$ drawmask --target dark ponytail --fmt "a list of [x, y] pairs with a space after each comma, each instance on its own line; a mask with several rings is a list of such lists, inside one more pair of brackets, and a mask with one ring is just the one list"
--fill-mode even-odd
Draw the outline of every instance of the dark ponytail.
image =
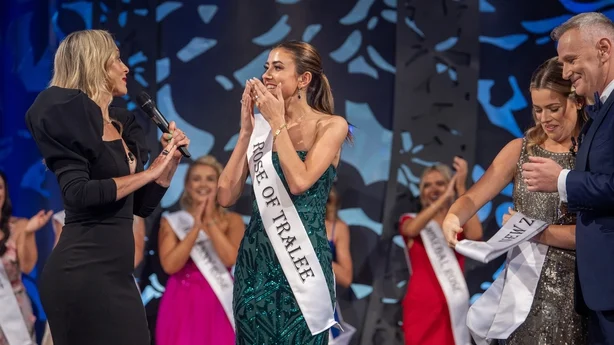
[[334, 101], [330, 84], [325, 74], [321, 72], [321, 74], [312, 76], [312, 82], [309, 88], [309, 92], [307, 94], [307, 103], [312, 107], [318, 111], [327, 114], [334, 115]]

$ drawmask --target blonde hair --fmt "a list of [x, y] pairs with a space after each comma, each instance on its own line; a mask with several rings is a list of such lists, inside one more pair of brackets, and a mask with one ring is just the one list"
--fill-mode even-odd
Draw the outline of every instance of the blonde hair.
[[[572, 100], [576, 103], [581, 105], [585, 104], [585, 99], [575, 93], [572, 89], [571, 81], [563, 78], [563, 67], [556, 56], [547, 60], [534, 71], [530, 83], [530, 90], [537, 89], [548, 89], [560, 94], [567, 98]], [[539, 122], [533, 108], [532, 112], [534, 125], [526, 131], [525, 136], [527, 140], [527, 151], [534, 155], [534, 147], [543, 144], [547, 138], [547, 135]], [[580, 129], [587, 120], [586, 115], [582, 107], [578, 107], [576, 129]]]
[[447, 165], [441, 164], [435, 164], [435, 165], [425, 168], [421, 176], [419, 184], [420, 200], [424, 206], [422, 199], [422, 195], [424, 188], [424, 178], [430, 173], [435, 171], [440, 173], [443, 177], [447, 184], [451, 181], [453, 174], [452, 170]]
[[[184, 186], [187, 182], [193, 170], [197, 166], [208, 166], [212, 168], [216, 171], [218, 180], [223, 170], [223, 166], [214, 156], [210, 155], [206, 155], [200, 157], [191, 163], [186, 173], [184, 182]], [[180, 200], [180, 204], [183, 209], [186, 209], [192, 206], [192, 199], [188, 193], [186, 192], [185, 187]]]
[[[53, 74], [50, 85], [60, 87], [80, 90], [89, 96], [95, 103], [100, 104], [106, 98], [112, 99], [112, 89], [107, 71], [113, 57], [118, 57], [117, 46], [113, 38], [109, 32], [102, 30], [81, 30], [69, 34], [60, 44], [55, 55]], [[106, 122], [110, 121], [107, 114], [103, 112]]]

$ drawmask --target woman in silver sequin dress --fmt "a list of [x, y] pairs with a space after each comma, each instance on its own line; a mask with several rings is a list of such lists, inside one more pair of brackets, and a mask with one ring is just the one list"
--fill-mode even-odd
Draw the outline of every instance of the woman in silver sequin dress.
[[444, 232], [449, 239], [458, 227], [501, 191], [510, 182], [514, 182], [513, 200], [515, 208], [503, 217], [503, 223], [516, 211], [546, 222], [551, 225], [533, 240], [549, 246], [530, 311], [525, 320], [506, 340], [499, 340], [500, 345], [542, 345], [587, 344], [586, 319], [577, 314], [574, 309], [575, 231], [575, 218], [573, 214], [568, 214], [561, 207], [558, 193], [540, 193], [528, 192], [521, 174], [521, 166], [531, 156], [549, 157], [567, 169], [573, 169], [575, 162], [575, 147], [572, 137], [577, 136], [585, 120], [583, 109], [584, 101], [572, 92], [571, 82], [562, 78], [562, 66], [557, 62], [557, 58], [552, 58], [543, 63], [533, 74], [530, 87], [535, 125], [526, 132], [524, 138], [514, 139], [502, 149], [484, 175], [473, 187], [452, 206], [444, 222]]

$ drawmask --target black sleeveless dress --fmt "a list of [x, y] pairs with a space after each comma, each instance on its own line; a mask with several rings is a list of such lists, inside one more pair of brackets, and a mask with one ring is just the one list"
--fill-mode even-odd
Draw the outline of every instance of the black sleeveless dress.
[[[40, 293], [55, 345], [149, 345], [149, 334], [143, 305], [133, 277], [134, 242], [132, 228], [134, 214], [145, 218], [152, 213], [167, 189], [153, 182], [122, 199], [116, 200], [117, 187], [112, 178], [130, 174], [128, 159], [121, 140], [103, 141], [103, 120], [100, 108], [85, 94], [78, 90], [51, 87], [40, 93], [26, 115], [26, 123], [49, 169], [55, 174], [59, 184], [66, 213], [65, 225], [58, 243], [49, 258], [41, 275]], [[137, 159], [136, 173], [142, 171], [148, 155], [144, 134], [131, 111], [111, 107], [110, 116], [122, 124], [122, 138]]]

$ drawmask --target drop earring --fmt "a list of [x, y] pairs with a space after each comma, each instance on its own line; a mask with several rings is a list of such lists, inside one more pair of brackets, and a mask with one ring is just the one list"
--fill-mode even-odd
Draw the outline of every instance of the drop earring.
[[301, 99], [301, 90], [299, 87], [298, 92], [298, 99]]

